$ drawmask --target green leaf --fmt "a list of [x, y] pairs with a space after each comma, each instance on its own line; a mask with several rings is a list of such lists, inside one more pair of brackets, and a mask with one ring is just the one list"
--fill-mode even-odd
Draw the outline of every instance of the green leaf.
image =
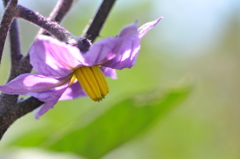
[[[115, 105], [110, 108], [104, 113], [96, 117], [90, 122], [85, 125], [77, 120], [73, 125], [73, 129], [67, 128], [61, 128], [65, 130], [64, 131], [60, 129], [58, 131], [54, 132], [49, 131], [49, 135], [44, 139], [40, 145], [41, 147], [56, 151], [67, 152], [71, 152], [92, 159], [99, 158], [103, 156], [115, 148], [131, 139], [147, 128], [153, 122], [157, 121], [171, 110], [182, 102], [186, 98], [189, 93], [189, 88], [183, 88], [181, 89], [173, 89], [163, 94], [159, 90], [145, 94], [132, 97]], [[15, 144], [25, 146], [35, 146], [34, 141], [29, 144], [24, 143], [23, 139], [21, 139], [17, 141], [16, 140]], [[89, 117], [96, 116], [96, 112], [90, 112], [88, 115]], [[31, 140], [35, 140], [32, 137]]]

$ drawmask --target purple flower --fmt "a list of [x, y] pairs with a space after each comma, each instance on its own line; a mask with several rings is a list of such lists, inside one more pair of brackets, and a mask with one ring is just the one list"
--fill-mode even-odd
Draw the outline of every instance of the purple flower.
[[124, 27], [116, 37], [109, 37], [98, 41], [96, 44], [92, 45], [86, 53], [81, 53], [78, 48], [52, 38], [47, 36], [39, 36], [32, 45], [29, 52], [30, 56], [30, 61], [33, 67], [38, 73], [28, 73], [20, 75], [5, 85], [0, 86], [0, 91], [9, 94], [28, 95], [33, 96], [44, 102], [46, 102], [36, 110], [35, 117], [38, 118], [47, 111], [52, 108], [59, 100], [68, 100], [87, 95], [94, 101], [100, 101], [108, 94], [109, 90], [105, 77], [106, 75], [116, 80], [116, 74], [115, 69], [131, 68], [135, 64], [140, 48], [140, 39], [163, 18], [161, 17], [153, 21], [145, 24], [139, 28], [137, 26], [137, 22]]

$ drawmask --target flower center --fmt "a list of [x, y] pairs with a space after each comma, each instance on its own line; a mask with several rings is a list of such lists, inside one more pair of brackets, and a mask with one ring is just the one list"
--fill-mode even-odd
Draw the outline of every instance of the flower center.
[[102, 71], [98, 65], [90, 67], [85, 67], [85, 66], [77, 68], [74, 72], [74, 75], [78, 80], [80, 84], [84, 90], [93, 101], [101, 101], [106, 95], [109, 91], [108, 85], [104, 75]]

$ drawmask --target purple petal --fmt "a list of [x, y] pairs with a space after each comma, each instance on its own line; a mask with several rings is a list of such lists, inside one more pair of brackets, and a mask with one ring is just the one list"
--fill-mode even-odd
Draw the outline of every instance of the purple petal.
[[118, 49], [116, 47], [118, 44], [120, 40], [118, 37], [109, 37], [107, 38], [99, 40], [96, 44], [95, 44], [90, 47], [89, 51], [84, 54], [85, 63], [86, 61], [87, 65], [85, 66], [91, 66], [103, 63], [106, 61], [110, 60], [115, 57], [116, 51], [114, 50]]
[[139, 37], [140, 39], [151, 29], [162, 19], [163, 19], [163, 17], [159, 17], [159, 18], [153, 21], [146, 23], [138, 29]]
[[122, 38], [129, 36], [134, 35], [132, 34], [137, 34], [138, 32], [138, 26], [137, 25], [138, 21], [133, 22], [135, 23], [126, 26], [121, 30], [118, 36], [120, 37], [124, 37]]
[[140, 40], [138, 36], [138, 34], [134, 34], [130, 36], [129, 36], [122, 41], [120, 48], [118, 51], [117, 55], [111, 60], [101, 66], [108, 67], [115, 69], [119, 69], [120, 70], [124, 68], [130, 68], [135, 64], [138, 53], [140, 49]]
[[31, 47], [29, 51], [30, 55], [30, 61], [33, 66], [33, 69], [44, 75], [49, 75], [57, 77], [64, 77], [72, 73], [73, 68], [82, 64], [83, 63], [84, 65], [84, 59], [78, 48], [74, 47], [47, 36], [38, 36], [38, 37], [35, 41]]
[[120, 32], [119, 37], [123, 41], [120, 41], [117, 47], [118, 49], [118, 51], [115, 57], [102, 65], [102, 66], [111, 68], [116, 69], [131, 68], [136, 62], [137, 57], [140, 49], [140, 39], [153, 27], [163, 18], [161, 17], [156, 20], [145, 24], [136, 31], [136, 22], [133, 24], [126, 27]]
[[85, 62], [88, 64], [85, 66], [91, 66], [99, 64], [104, 66], [109, 67], [116, 69], [130, 68], [135, 64], [138, 53], [140, 49], [140, 38], [146, 33], [162, 19], [162, 17], [161, 17], [156, 20], [152, 22], [147, 23], [138, 29], [137, 28], [137, 20], [136, 22], [125, 27], [121, 30], [118, 36], [106, 38], [101, 40], [92, 46], [90, 48], [88, 52], [84, 54]]
[[113, 79], [117, 79], [117, 75], [116, 70], [108, 67], [101, 67], [102, 72], [103, 70], [104, 75]]
[[27, 94], [29, 95], [39, 99], [41, 101], [45, 102], [44, 104], [35, 110], [35, 118], [37, 119], [45, 113], [50, 109], [52, 109], [54, 106], [56, 104], [63, 93], [67, 88], [68, 84], [66, 84], [59, 87], [56, 87], [56, 88], [40, 92], [31, 92]]
[[134, 35], [136, 35], [138, 34], [137, 21], [134, 23], [124, 27], [120, 32], [118, 36], [114, 37], [110, 37], [100, 40], [95, 44], [90, 47], [89, 51], [85, 54], [84, 55], [86, 63], [88, 63], [87, 67], [88, 66], [91, 66], [99, 64], [102, 64], [114, 58], [121, 48], [125, 40]]
[[12, 80], [8, 83], [4, 85], [0, 86], [0, 91], [1, 91], [7, 94], [21, 94], [21, 95], [25, 94], [29, 92], [37, 92], [47, 90], [58, 86], [64, 84], [64, 81], [65, 83], [67, 79], [62, 79], [60, 80], [42, 75], [38, 74], [33, 74], [27, 73], [19, 76]]
[[85, 92], [83, 90], [81, 86], [78, 82], [73, 83], [70, 87], [68, 87], [62, 95], [59, 100], [69, 100], [80, 97], [84, 97], [87, 96]]

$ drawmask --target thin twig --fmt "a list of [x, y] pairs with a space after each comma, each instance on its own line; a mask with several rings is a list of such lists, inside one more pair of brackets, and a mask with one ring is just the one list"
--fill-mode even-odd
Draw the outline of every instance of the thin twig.
[[3, 0], [3, 4], [5, 8], [10, 0]]
[[[19, 75], [16, 71], [18, 67], [19, 61], [20, 60], [22, 56], [21, 51], [20, 41], [19, 32], [18, 26], [17, 19], [13, 19], [9, 30], [10, 41], [11, 63], [11, 69], [8, 81], [12, 80], [14, 78]], [[3, 0], [4, 6], [5, 8], [10, 0]]]
[[58, 40], [63, 41], [68, 43], [70, 41], [74, 40], [70, 32], [69, 32], [61, 26], [56, 23], [51, 21], [39, 14], [31, 10], [20, 5], [17, 6], [17, 10], [18, 12], [17, 17], [22, 18], [37, 25], [42, 28], [46, 30], [57, 38]]
[[21, 49], [20, 39], [19, 32], [18, 24], [17, 19], [13, 19], [12, 23], [11, 24], [9, 32], [10, 40], [10, 45], [12, 61], [14, 63], [15, 61], [19, 61], [22, 56]]
[[[48, 19], [51, 21], [58, 23], [60, 23], [66, 15], [75, 1], [76, 0], [59, 0], [54, 9], [51, 13]], [[38, 35], [42, 34], [45, 35], [49, 35], [49, 33], [43, 29], [40, 29], [39, 33], [38, 34]]]
[[19, 0], [11, 0], [8, 4], [7, 1], [4, 1], [5, 5], [7, 2], [7, 5], [3, 15], [2, 20], [0, 26], [0, 64], [1, 62], [2, 55], [4, 47], [4, 46], [6, 39], [7, 33], [12, 20], [15, 16], [17, 12], [16, 13], [16, 8], [18, 1]]
[[[9, 23], [11, 23], [10, 31], [9, 32], [10, 36], [10, 40], [11, 60], [11, 70], [9, 78], [9, 80], [14, 77], [15, 71], [13, 70], [17, 67], [16, 64], [18, 60], [19, 60], [21, 55], [18, 30], [17, 23], [16, 19], [12, 21], [16, 13], [15, 11], [13, 12], [15, 9], [18, 1], [10, 1], [10, 3], [9, 4], [9, 0], [4, 0], [3, 2], [6, 9], [3, 18], [1, 22], [1, 31], [6, 33], [7, 34], [3, 35], [5, 37], [1, 37], [1, 46], [3, 50], [2, 44], [4, 47], [4, 45], [9, 27]], [[0, 99], [0, 126], [1, 124], [0, 131], [0, 139], [5, 132], [9, 126], [14, 121], [8, 120], [11, 119], [11, 115], [9, 113], [11, 108], [14, 108], [11, 106], [14, 106], [17, 101], [18, 97], [18, 95], [13, 95], [1, 94]], [[5, 121], [7, 118], [8, 122], [6, 123]]]
[[98, 37], [103, 25], [105, 22], [111, 9], [116, 1], [117, 0], [104, 0], [101, 5], [94, 17], [86, 27], [82, 35], [87, 38], [92, 42]]
[[18, 102], [15, 106], [15, 109], [17, 110], [14, 110], [16, 114], [18, 117], [19, 118], [25, 115], [27, 111], [28, 112], [31, 112], [43, 104], [44, 102], [38, 100], [38, 99], [34, 97], [30, 97], [26, 99]]
[[14, 19], [11, 24], [11, 26], [9, 32], [10, 43], [11, 59], [11, 68], [10, 75], [8, 81], [9, 81], [21, 74], [21, 72], [18, 72], [18, 69], [20, 60], [22, 57], [20, 42], [19, 32], [18, 27], [17, 19]]
[[[8, 80], [9, 81], [16, 77], [17, 76], [21, 74], [20, 72], [19, 74], [19, 62], [22, 56], [21, 54], [20, 45], [19, 33], [18, 30], [17, 19], [14, 19], [11, 24], [11, 26], [9, 32], [10, 38], [10, 42], [11, 60], [11, 69], [10, 74]], [[3, 94], [2, 93], [1, 98], [3, 101], [4, 102], [4, 100], [8, 100], [17, 102], [18, 96], [19, 95], [13, 95]], [[6, 104], [6, 103], [1, 103], [0, 107], [3, 108], [4, 108], [3, 106], [9, 107]]]
[[[8, 108], [2, 110], [0, 107], [0, 139], [1, 139], [5, 132], [9, 127], [15, 121], [19, 118], [25, 115], [27, 111], [28, 112], [31, 112], [37, 108], [44, 103], [42, 102], [37, 99], [33, 97], [31, 97], [23, 101], [21, 101], [16, 104], [16, 101], [11, 101], [11, 100], [7, 103], [5, 103]], [[4, 96], [8, 98], [10, 96]]]

